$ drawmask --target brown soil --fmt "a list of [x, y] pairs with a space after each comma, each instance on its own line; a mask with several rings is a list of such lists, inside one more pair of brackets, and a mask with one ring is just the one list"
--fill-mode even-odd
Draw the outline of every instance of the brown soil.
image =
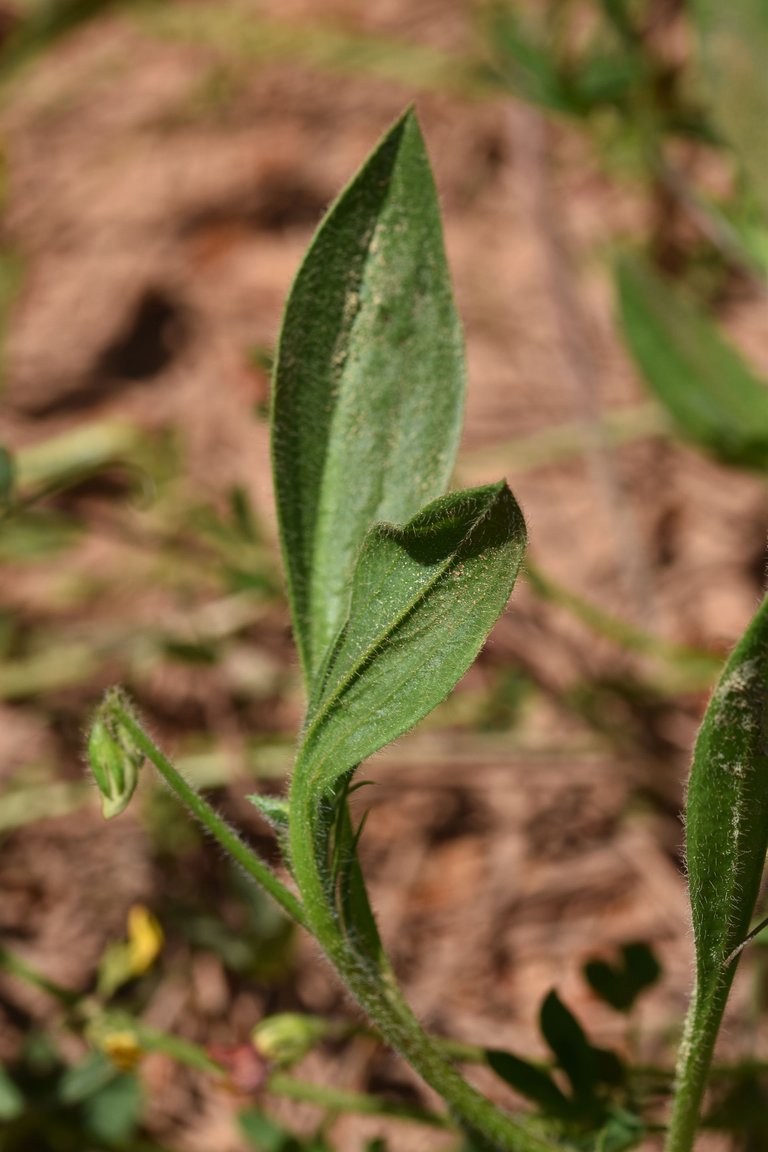
[[[233, 484], [245, 485], [269, 534], [274, 533], [266, 425], [251, 413], [267, 396], [267, 379], [246, 358], [250, 346], [273, 346], [289, 283], [322, 210], [403, 106], [415, 97], [440, 189], [449, 257], [467, 340], [470, 383], [460, 480], [474, 483], [506, 472], [527, 516], [533, 554], [546, 573], [570, 589], [675, 641], [723, 649], [745, 625], [761, 588], [765, 510], [762, 484], [661, 438], [640, 438], [601, 461], [582, 451], [565, 460], [522, 468], [508, 442], [644, 399], [614, 332], [607, 248], [645, 223], [638, 192], [605, 179], [581, 138], [561, 127], [544, 135], [543, 169], [536, 116], [501, 100], [460, 98], [277, 58], [250, 65], [198, 46], [153, 37], [132, 17], [114, 15], [61, 43], [17, 82], [1, 115], [11, 179], [6, 232], [24, 256], [27, 277], [9, 332], [3, 440], [18, 448], [97, 418], [118, 415], [149, 429], [173, 427], [183, 447], [186, 489], [215, 502]], [[636, 1030], [643, 1059], [670, 1060], [669, 1038], [684, 1009], [691, 959], [677, 812], [702, 696], [599, 697], [592, 727], [563, 703], [579, 685], [637, 680], [651, 670], [521, 588], [482, 658], [436, 726], [403, 742], [372, 765], [365, 856], [384, 935], [413, 1006], [430, 1027], [457, 1038], [541, 1054], [535, 1018], [542, 996], [555, 985], [598, 1043], [626, 1046], [625, 1023], [591, 996], [580, 974], [583, 961], [635, 938], [651, 942], [664, 966], [664, 981], [641, 1002]], [[130, 815], [106, 828], [90, 804], [74, 815], [34, 823], [0, 842], [0, 930], [52, 978], [86, 988], [106, 941], [121, 935], [130, 904], [154, 901], [164, 879], [148, 836]], [[250, 731], [288, 731], [300, 712], [285, 611], [274, 609], [246, 635], [245, 653], [269, 681], [247, 708], [234, 705], [230, 672], [152, 670], [140, 687], [159, 734], [171, 749], [202, 722], [236, 757]], [[189, 603], [183, 572], [176, 589], [150, 587], [151, 565], [97, 526], [58, 572], [11, 568], [4, 589], [5, 606], [28, 616], [43, 612], [71, 628], [119, 618], [139, 630]], [[218, 959], [198, 953], [191, 967], [170, 955], [150, 1010], [151, 1021], [211, 1043], [238, 1043], [271, 1002], [264, 990], [228, 984]], [[463, 53], [472, 39], [470, 18], [460, 1], [354, 3], [250, 4], [252, 10], [291, 21], [326, 20]], [[91, 687], [3, 705], [2, 779], [52, 754], [64, 779], [77, 779], [77, 724], [114, 671], [106, 666]], [[239, 1150], [230, 1097], [153, 1057], [145, 1066], [156, 1132], [176, 1149]], [[428, 1099], [409, 1072], [362, 1041], [338, 1053], [313, 1056], [301, 1072], [357, 1089], [386, 1085]], [[500, 668], [520, 668], [537, 687], [511, 734], [476, 739], [461, 719]], [[294, 997], [315, 1012], [347, 1010], [332, 976], [302, 941]], [[768, 367], [758, 303], [744, 292], [724, 319], [747, 351]], [[67, 606], [65, 583], [99, 575], [115, 583], [90, 605]], [[349, 1117], [334, 1128], [339, 1149], [360, 1148], [382, 1125]], [[400, 1152], [443, 1146], [444, 1138], [403, 1125], [393, 1139]], [[255, 834], [262, 832], [241, 796], [248, 786], [243, 771], [223, 801]], [[737, 1052], [750, 981], [743, 977], [725, 1043]], [[35, 1018], [45, 1018], [45, 1000], [3, 980], [1, 989]], [[563, 282], [577, 285], [577, 315], [552, 297], [552, 259]], [[554, 236], [534, 207], [544, 181], [558, 210]], [[276, 1100], [273, 1108], [300, 1127], [317, 1112]], [[0, 1055], [11, 1052], [19, 1034], [8, 1020]]]

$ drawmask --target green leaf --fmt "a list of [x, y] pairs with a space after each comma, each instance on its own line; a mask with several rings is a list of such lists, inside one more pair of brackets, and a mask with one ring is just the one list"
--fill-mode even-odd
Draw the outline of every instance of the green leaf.
[[519, 1094], [537, 1104], [544, 1115], [564, 1119], [573, 1119], [575, 1112], [573, 1102], [567, 1098], [554, 1081], [549, 1073], [507, 1051], [488, 1049], [486, 1053], [487, 1062], [494, 1072]]
[[132, 1074], [121, 1074], [84, 1102], [83, 1108], [85, 1124], [89, 1133], [98, 1140], [113, 1145], [121, 1143], [129, 1139], [135, 1132], [143, 1106], [141, 1086], [137, 1076]]
[[383, 970], [387, 963], [374, 914], [371, 907], [357, 851], [359, 842], [365, 822], [365, 815], [356, 830], [352, 821], [347, 800], [350, 790], [350, 778], [346, 778], [335, 802], [336, 815], [335, 830], [332, 851], [334, 872], [338, 889], [337, 900], [338, 913], [346, 935], [355, 945], [358, 950], [374, 959], [379, 969]]
[[726, 463], [759, 469], [768, 468], [768, 385], [753, 373], [738, 352], [726, 342], [709, 319], [663, 282], [644, 262], [624, 259], [616, 269], [621, 319], [625, 340], [648, 385], [668, 411], [684, 436]]
[[612, 1107], [609, 1110], [609, 1119], [596, 1135], [594, 1146], [596, 1152], [623, 1152], [640, 1144], [646, 1135], [646, 1128], [642, 1119], [620, 1108]]
[[766, 145], [766, 125], [768, 121], [768, 6], [764, 0], [693, 0], [692, 11], [698, 28], [705, 93], [709, 98], [711, 114], [726, 138], [732, 145], [764, 208], [768, 213], [768, 149]]
[[762, 876], [768, 842], [768, 602], [766, 598], [728, 662], [709, 705], [698, 736], [688, 788], [686, 850], [699, 984], [721, 973], [727, 960], [747, 935]]
[[696, 743], [688, 788], [686, 823], [686, 852], [696, 958], [696, 982], [681, 1046], [668, 1147], [671, 1152], [686, 1152], [692, 1148], [708, 1071], [740, 952], [747, 940], [750, 922], [762, 879], [768, 841], [768, 601], [767, 597], [729, 660], [709, 704]]
[[119, 1074], [114, 1064], [101, 1051], [92, 1051], [79, 1063], [69, 1068], [60, 1081], [58, 1095], [62, 1103], [69, 1104], [80, 1103], [100, 1091], [115, 1080]]
[[299, 1144], [289, 1131], [279, 1126], [257, 1109], [253, 1108], [241, 1112], [238, 1117], [238, 1125], [249, 1146], [255, 1147], [260, 1152], [299, 1152]]
[[405, 522], [446, 487], [455, 457], [460, 430], [465, 375], [461, 335], [446, 266], [436, 194], [422, 138], [414, 114], [408, 113], [394, 125], [326, 216], [298, 273], [286, 308], [276, 361], [273, 408], [273, 463], [280, 529], [296, 638], [308, 686], [346, 616], [349, 581], [363, 537], [374, 520]]
[[375, 524], [364, 541], [352, 583], [349, 621], [339, 635], [310, 704], [306, 733], [297, 764], [294, 788], [309, 778], [329, 788], [347, 771], [413, 726], [447, 695], [474, 659], [510, 595], [524, 551], [526, 537], [523, 517], [507, 485], [499, 483], [448, 495], [432, 503], [404, 526]]
[[593, 1100], [595, 1086], [598, 1078], [594, 1050], [578, 1021], [560, 999], [553, 989], [543, 1002], [540, 1014], [540, 1025], [543, 1036], [555, 1056], [558, 1063], [570, 1081], [577, 1099], [584, 1102]]
[[14, 497], [15, 481], [15, 465], [13, 456], [6, 447], [0, 444], [0, 509], [10, 505]]
[[0, 1121], [7, 1121], [15, 1119], [23, 1113], [25, 1105], [23, 1096], [21, 1091], [3, 1067], [0, 1064]]
[[652, 950], [644, 942], [632, 942], [622, 946], [622, 954], [621, 961], [614, 965], [602, 960], [588, 961], [584, 967], [584, 974], [591, 988], [603, 1000], [618, 1011], [625, 1012], [629, 1011], [642, 991], [656, 982], [661, 972], [660, 966]]
[[285, 797], [260, 794], [251, 794], [247, 798], [257, 809], [262, 817], [277, 833], [281, 834], [287, 831], [289, 820], [288, 803]]

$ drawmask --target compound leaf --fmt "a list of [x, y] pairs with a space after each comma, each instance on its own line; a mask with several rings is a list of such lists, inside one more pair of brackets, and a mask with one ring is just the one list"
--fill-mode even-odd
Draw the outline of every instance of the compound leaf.
[[350, 576], [365, 533], [376, 519], [402, 523], [446, 489], [460, 435], [465, 376], [462, 340], [445, 258], [437, 199], [429, 163], [415, 116], [408, 112], [387, 134], [322, 222], [295, 281], [285, 312], [275, 368], [273, 412], [273, 462], [278, 513], [296, 640], [309, 689], [318, 666], [346, 617]]
[[617, 275], [621, 321], [626, 342], [648, 385], [668, 411], [684, 436], [726, 463], [760, 469], [768, 467], [768, 385], [755, 375], [737, 351], [726, 342], [712, 323], [640, 261], [622, 260]]

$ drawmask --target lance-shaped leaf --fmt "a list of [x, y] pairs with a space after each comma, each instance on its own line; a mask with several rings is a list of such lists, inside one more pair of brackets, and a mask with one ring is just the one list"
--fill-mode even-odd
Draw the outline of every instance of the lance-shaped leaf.
[[687, 859], [699, 983], [718, 972], [746, 937], [760, 885], [768, 844], [768, 603], [766, 599], [728, 662], [709, 705], [696, 744], [687, 797]]
[[369, 532], [363, 544], [353, 580], [349, 618], [334, 647], [310, 707], [307, 728], [294, 779], [294, 789], [302, 788], [308, 779], [325, 791], [345, 772], [413, 726], [445, 697], [471, 664], [511, 593], [525, 545], [525, 525], [516, 501], [504, 482], [448, 495], [432, 503], [403, 527], [378, 523]]
[[761, 882], [768, 843], [768, 602], [766, 598], [727, 664], [711, 700], [697, 740], [688, 788], [686, 852], [696, 955], [696, 983], [680, 1051], [676, 1092], [666, 1148], [668, 1152], [689, 1152], [693, 1148], [700, 1107], [714, 1047], [740, 951], [748, 937], [750, 923]]
[[434, 184], [417, 121], [411, 112], [395, 124], [324, 219], [294, 283], [286, 309], [277, 355], [273, 411], [273, 461], [277, 503], [295, 634], [308, 686], [328, 647], [345, 620], [352, 569], [366, 531], [376, 519], [401, 523], [445, 490], [455, 457], [461, 424], [465, 374], [461, 334], [450, 288]]
[[768, 464], [768, 384], [755, 375], [736, 349], [725, 341], [711, 321], [668, 286], [643, 262], [626, 260], [619, 265], [617, 275], [621, 320], [626, 342], [648, 385], [671, 415], [683, 435], [723, 461], [745, 467], [764, 469]]

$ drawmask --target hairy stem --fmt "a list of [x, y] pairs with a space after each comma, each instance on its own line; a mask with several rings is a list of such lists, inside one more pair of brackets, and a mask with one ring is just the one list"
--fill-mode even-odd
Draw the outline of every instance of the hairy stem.
[[304, 911], [297, 897], [281, 882], [268, 865], [249, 848], [238, 835], [198, 792], [188, 783], [150, 738], [128, 708], [117, 699], [111, 702], [111, 713], [130, 735], [140, 750], [153, 765], [180, 801], [236, 862], [270, 894], [289, 916], [304, 927], [308, 927]]
[[402, 997], [387, 965], [379, 967], [371, 957], [359, 951], [343, 932], [335, 905], [332, 885], [318, 845], [326, 841], [319, 828], [320, 815], [329, 804], [321, 785], [294, 790], [290, 807], [290, 846], [294, 872], [302, 897], [309, 927], [348, 988], [384, 1039], [407, 1060], [428, 1085], [441, 1095], [458, 1121], [467, 1129], [478, 1132], [499, 1152], [553, 1152], [558, 1146], [526, 1127], [498, 1108], [465, 1080], [437, 1044], [423, 1029]]
[[736, 964], [732, 963], [715, 974], [705, 991], [700, 982], [694, 990], [686, 1020], [679, 1056], [672, 1110], [664, 1152], [692, 1152], [699, 1123], [700, 1110], [709, 1075], [716, 1040], [732, 982]]

